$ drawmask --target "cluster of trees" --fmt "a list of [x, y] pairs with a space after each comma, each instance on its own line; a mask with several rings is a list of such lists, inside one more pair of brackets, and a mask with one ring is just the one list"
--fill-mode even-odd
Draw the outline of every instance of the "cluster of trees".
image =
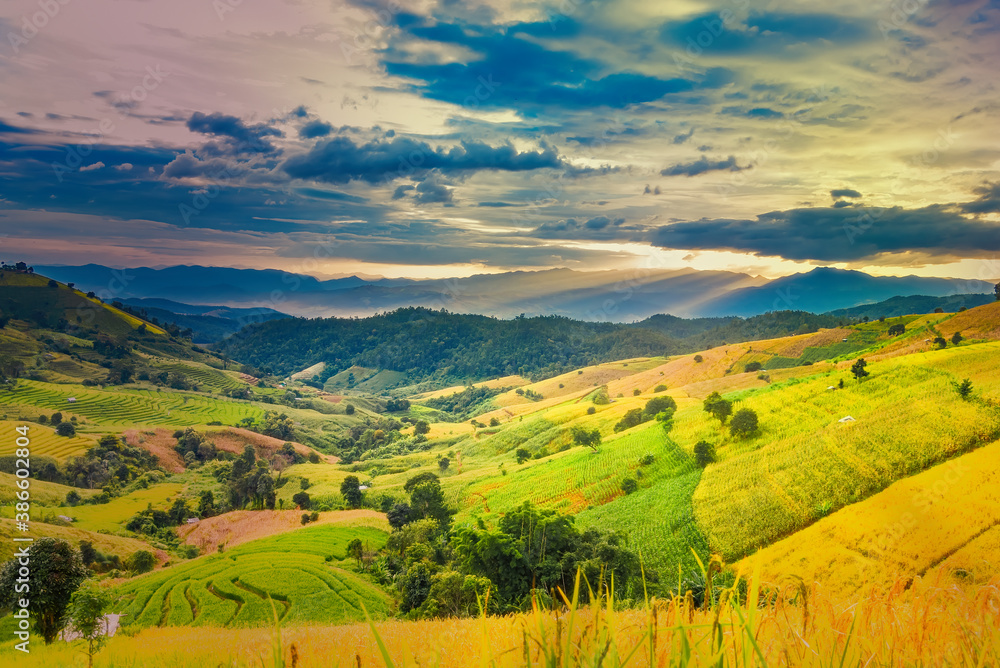
[[615, 433], [637, 426], [654, 418], [661, 422], [669, 429], [672, 424], [672, 420], [677, 408], [676, 401], [671, 397], [665, 396], [651, 398], [642, 409], [630, 409], [614, 427]]
[[587, 582], [596, 594], [613, 575], [617, 595], [638, 595], [641, 591], [641, 576], [638, 559], [616, 534], [593, 529], [579, 531], [571, 516], [539, 510], [528, 503], [501, 518], [494, 529], [482, 523], [453, 529], [451, 523], [452, 510], [446, 505], [438, 477], [424, 472], [408, 480], [404, 486], [410, 502], [397, 502], [386, 512], [393, 530], [382, 553], [370, 560], [373, 573], [382, 583], [395, 585], [401, 595], [401, 611], [411, 618], [475, 615], [479, 610], [479, 603], [489, 589], [490, 612], [506, 612], [528, 608], [534, 595], [544, 606], [556, 600], [555, 587], [571, 593], [578, 569], [587, 580], [580, 588], [584, 601], [588, 595]]
[[735, 438], [747, 438], [756, 434], [759, 430], [759, 419], [757, 413], [749, 408], [742, 408], [734, 413], [732, 401], [723, 398], [716, 390], [703, 400], [703, 410], [719, 420], [724, 427], [728, 419], [732, 416], [729, 426], [730, 434]]
[[263, 418], [259, 419], [248, 417], [240, 421], [239, 426], [271, 437], [283, 440], [293, 440], [294, 436], [294, 422], [284, 413], [280, 413], [276, 411], [265, 411]]
[[447, 396], [425, 400], [424, 404], [432, 408], [455, 414], [458, 419], [463, 420], [472, 415], [477, 415], [484, 412], [484, 405], [494, 397], [509, 390], [509, 387], [492, 389], [487, 387], [478, 387], [468, 386], [463, 390]]

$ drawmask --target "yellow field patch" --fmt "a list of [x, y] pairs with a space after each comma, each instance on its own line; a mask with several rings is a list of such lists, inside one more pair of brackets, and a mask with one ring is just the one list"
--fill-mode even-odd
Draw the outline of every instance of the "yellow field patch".
[[86, 451], [96, 445], [95, 441], [81, 436], [67, 437], [60, 436], [50, 427], [37, 424], [17, 421], [0, 421], [0, 456], [15, 454], [17, 447], [17, 439], [23, 436], [15, 429], [19, 427], [28, 426], [28, 448], [32, 457], [44, 456], [51, 457], [61, 462], [71, 457], [83, 455]]
[[154, 509], [165, 509], [183, 489], [182, 484], [168, 483], [161, 483], [147, 489], [141, 489], [124, 496], [113, 499], [108, 504], [88, 505], [80, 505], [72, 508], [66, 507], [61, 509], [61, 513], [74, 518], [73, 527], [91, 531], [105, 530], [111, 532], [123, 530], [122, 524], [139, 511], [144, 510], [151, 504]]
[[817, 581], [829, 591], [846, 596], [872, 585], [887, 584], [902, 576], [922, 575], [938, 564], [950, 573], [962, 568], [974, 574], [968, 579], [983, 582], [1000, 574], [1000, 537], [996, 529], [1000, 523], [1000, 441], [897, 482], [867, 500], [849, 506], [744, 560], [741, 565], [744, 571], [750, 571], [759, 558], [765, 578], [775, 581], [792, 576], [802, 578], [807, 585]]

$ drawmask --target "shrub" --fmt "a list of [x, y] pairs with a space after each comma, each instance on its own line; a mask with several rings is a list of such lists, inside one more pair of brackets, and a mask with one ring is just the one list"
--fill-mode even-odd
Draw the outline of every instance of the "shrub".
[[951, 341], [953, 345], [958, 345], [964, 338], [960, 332], [956, 332], [951, 336]]
[[62, 422], [57, 426], [56, 432], [59, 436], [68, 437], [75, 436], [76, 430], [73, 424], [69, 422]]
[[594, 406], [589, 406], [586, 411], [588, 415], [592, 415], [596, 413], [596, 407]]
[[652, 465], [655, 461], [655, 457], [652, 453], [648, 453], [641, 457], [639, 461], [640, 465], [645, 466]]
[[353, 415], [355, 413], [356, 409], [354, 405], [349, 403], [345, 405], [345, 414], [349, 415]]
[[527, 449], [523, 448], [518, 448], [515, 452], [515, 457], [518, 464], [520, 464], [527, 460], [531, 458], [531, 454]]
[[155, 565], [155, 556], [150, 552], [146, 550], [140, 550], [129, 556], [128, 563], [128, 569], [136, 574], [145, 573], [151, 571]]
[[700, 354], [696, 354], [693, 359], [696, 363], [700, 363], [703, 362], [703, 358]]
[[622, 481], [621, 487], [626, 494], [630, 494], [634, 492], [638, 489], [638, 484], [635, 478], [627, 478]]
[[762, 364], [758, 361], [752, 361], [745, 365], [745, 372], [754, 372], [762, 370]]
[[641, 395], [641, 391], [639, 388], [635, 388], [633, 391], [633, 396], [637, 396]]
[[658, 385], [654, 388], [654, 393], [657, 393], [662, 392], [667, 390], [669, 388], [665, 385], [662, 384]]
[[298, 506], [303, 509], [309, 509], [311, 505], [311, 501], [310, 497], [308, 493], [304, 491], [301, 491], [292, 496], [292, 502]]

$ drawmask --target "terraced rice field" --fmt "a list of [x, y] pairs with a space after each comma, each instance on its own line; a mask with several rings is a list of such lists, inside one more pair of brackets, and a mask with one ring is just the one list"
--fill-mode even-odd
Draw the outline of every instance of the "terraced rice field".
[[[723, 462], [708, 466], [694, 495], [695, 514], [713, 549], [730, 558], [738, 558], [802, 528], [829, 512], [882, 491], [895, 481], [996, 439], [1000, 432], [1000, 412], [979, 401], [961, 401], [951, 382], [962, 377], [960, 364], [953, 369], [957, 376], [934, 368], [934, 360], [947, 360], [950, 350], [927, 354], [926, 365], [906, 358], [870, 365], [871, 377], [860, 383], [850, 380], [844, 390], [828, 390], [836, 376], [815, 378], [775, 391], [748, 394], [735, 406], [752, 408], [761, 416], [761, 435], [744, 441], [734, 441], [719, 433], [715, 440]], [[996, 360], [996, 350], [979, 346], [962, 358], [973, 366], [985, 356]], [[838, 419], [850, 415], [855, 422], [840, 423]]]
[[247, 384], [238, 380], [235, 373], [229, 373], [199, 363], [155, 363], [155, 368], [178, 373], [185, 376], [204, 390], [209, 388], [226, 392], [235, 389], [248, 386]]
[[30, 451], [33, 457], [44, 456], [51, 457], [61, 462], [73, 456], [80, 456], [95, 445], [94, 441], [80, 436], [64, 437], [57, 435], [54, 429], [42, 425], [13, 421], [0, 421], [0, 456], [14, 454], [16, 447], [16, 439], [22, 435], [15, 431], [16, 427], [27, 424], [29, 429]]
[[[150, 550], [149, 545], [137, 539], [86, 531], [78, 528], [36, 523], [32, 528], [35, 536], [42, 535], [64, 540], [74, 547], [78, 547], [80, 541], [85, 540], [91, 542], [96, 549], [107, 555], [116, 555], [124, 559], [139, 550]], [[13, 542], [14, 537], [25, 536], [17, 529], [13, 519], [0, 519], [0, 563], [9, 560], [15, 553], [16, 548], [23, 544]], [[160, 551], [153, 550], [160, 561], [166, 558], [166, 554]]]
[[90, 505], [79, 505], [75, 507], [63, 507], [59, 512], [75, 519], [74, 527], [90, 531], [106, 531], [112, 533], [123, 530], [122, 524], [136, 513], [147, 508], [151, 504], [154, 509], [166, 510], [174, 495], [183, 489], [183, 485], [172, 483], [161, 483], [146, 489], [141, 489], [124, 496], [113, 499], [108, 504]]
[[144, 425], [187, 426], [216, 422], [235, 424], [245, 417], [261, 418], [264, 413], [261, 409], [248, 403], [220, 398], [210, 398], [194, 394], [160, 390], [122, 389], [112, 391], [26, 380], [21, 380], [13, 391], [0, 392], [0, 404], [25, 404], [45, 409], [84, 416], [96, 424], [115, 427]]
[[386, 594], [359, 576], [333, 564], [347, 559], [346, 546], [354, 537], [371, 544], [373, 549], [384, 545], [386, 534], [374, 528], [327, 525], [305, 528], [245, 544], [224, 553], [202, 557], [183, 564], [139, 577], [122, 586], [121, 593], [131, 600], [124, 610], [131, 620], [128, 624], [142, 627], [179, 625], [242, 627], [273, 624], [274, 609], [282, 623], [340, 623], [363, 620], [362, 602], [372, 616], [383, 617], [388, 611], [389, 599]]
[[[64, 504], [66, 496], [70, 491], [75, 491], [83, 498], [97, 495], [100, 490], [90, 490], [77, 488], [50, 482], [32, 479], [30, 485], [30, 493], [31, 501], [36, 507], [43, 506], [59, 506]], [[0, 472], [0, 504], [12, 504], [17, 500], [15, 494], [19, 489], [16, 485], [16, 477], [12, 474]]]

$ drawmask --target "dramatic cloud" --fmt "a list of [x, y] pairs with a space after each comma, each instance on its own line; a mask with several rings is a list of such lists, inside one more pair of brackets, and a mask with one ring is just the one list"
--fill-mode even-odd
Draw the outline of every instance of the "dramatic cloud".
[[669, 225], [657, 229], [651, 237], [655, 245], [674, 249], [695, 250], [723, 250], [782, 257], [795, 260], [812, 260], [826, 262], [851, 262], [875, 258], [881, 254], [913, 252], [955, 257], [980, 257], [1000, 252], [1000, 223], [967, 219], [951, 207], [935, 205], [911, 210], [899, 207], [851, 209], [835, 208], [794, 209], [763, 214], [754, 219], [706, 219]]
[[195, 132], [224, 139], [235, 152], [255, 152], [270, 153], [276, 149], [266, 137], [280, 137], [284, 134], [279, 130], [266, 124], [246, 125], [240, 118], [216, 112], [208, 115], [201, 112], [195, 112], [187, 122], [188, 129]]
[[388, 140], [377, 139], [359, 145], [347, 137], [339, 136], [319, 143], [307, 153], [291, 157], [282, 165], [282, 169], [291, 177], [337, 183], [345, 183], [356, 180], [376, 183], [414, 176], [423, 176], [433, 169], [444, 173], [463, 174], [486, 170], [518, 172], [561, 167], [563, 163], [552, 146], [543, 146], [537, 151], [518, 151], [510, 144], [503, 144], [495, 147], [479, 141], [463, 141], [459, 146], [445, 147], [433, 147], [428, 143], [405, 137], [394, 137]]
[[831, 197], [835, 199], [842, 198], [860, 198], [863, 196], [858, 190], [846, 189], [835, 189], [830, 191]]

